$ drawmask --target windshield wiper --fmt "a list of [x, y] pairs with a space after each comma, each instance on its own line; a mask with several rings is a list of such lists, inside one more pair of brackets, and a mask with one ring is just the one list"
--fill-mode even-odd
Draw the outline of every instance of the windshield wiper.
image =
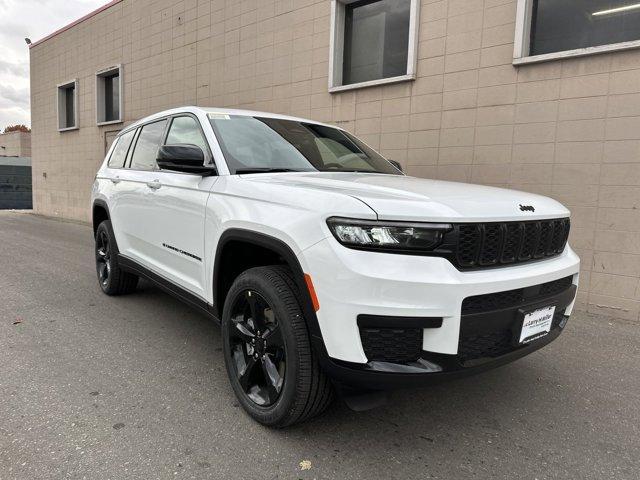
[[300, 170], [288, 168], [280, 168], [258, 167], [253, 168], [240, 168], [235, 170], [236, 175], [237, 174], [263, 173], [269, 173], [290, 172], [302, 172], [307, 170]]

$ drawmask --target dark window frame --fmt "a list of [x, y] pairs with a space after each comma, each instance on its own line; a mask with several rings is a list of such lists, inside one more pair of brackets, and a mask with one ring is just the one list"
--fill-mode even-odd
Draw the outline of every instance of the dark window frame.
[[132, 163], [136, 148], [137, 148], [139, 139], [144, 128], [145, 127], [155, 123], [165, 122], [165, 126], [159, 142], [158, 148], [163, 145], [165, 140], [169, 123], [171, 116], [164, 116], [166, 117], [157, 118], [136, 126], [137, 130], [134, 140], [133, 148], [131, 148], [126, 161], [126, 168], [134, 171], [155, 172], [159, 171], [156, 161], [154, 159], [155, 167], [151, 169], [134, 168]]
[[[194, 114], [190, 112], [181, 112], [152, 119], [142, 123], [138, 123], [134, 126], [130, 126], [125, 128], [119, 132], [114, 143], [122, 136], [129, 132], [135, 130], [134, 136], [126, 156], [124, 165], [121, 169], [140, 171], [144, 171], [163, 172], [159, 169], [149, 170], [138, 169], [132, 167], [132, 159], [142, 128], [150, 124], [165, 121], [167, 122], [162, 136], [160, 145], [164, 145], [168, 136], [169, 130], [174, 118], [181, 117], [191, 117], [197, 122], [207, 146], [205, 153], [205, 165], [210, 165], [217, 168], [215, 159], [212, 153], [210, 142], [207, 138], [199, 118]], [[108, 168], [116, 169], [119, 167], [109, 167]], [[180, 173], [178, 172], [170, 172], [173, 173]]]
[[[56, 111], [57, 115], [57, 124], [59, 132], [65, 132], [79, 129], [79, 110], [78, 106], [79, 94], [79, 83], [77, 78], [69, 81], [58, 84], [56, 88], [56, 97], [57, 107]], [[72, 114], [73, 124], [70, 126], [69, 117], [69, 91], [72, 90], [71, 98], [72, 100]]]
[[[139, 129], [129, 129], [129, 130], [119, 133], [114, 141], [113, 146], [109, 155], [107, 162], [107, 168], [112, 169], [125, 169], [127, 163], [129, 159], [129, 155], [136, 140]], [[126, 134], [132, 133], [133, 135], [130, 141], [121, 166], [112, 166], [110, 163], [117, 147], [123, 136], [128, 135]]]
[[[517, 7], [513, 63], [515, 66], [533, 63], [537, 63], [562, 59], [595, 55], [640, 48], [640, 39], [619, 42], [613, 41], [610, 43], [598, 43], [598, 45], [559, 50], [547, 53], [533, 53], [531, 38], [535, 28], [534, 22], [536, 21], [535, 8], [538, 0], [517, 0]], [[607, 10], [607, 6], [603, 6], [603, 10]]]
[[212, 153], [210, 145], [203, 128], [202, 124], [197, 116], [193, 114], [188, 112], [174, 114], [169, 117], [169, 123], [162, 140], [162, 145], [166, 145], [166, 142], [171, 128], [175, 119], [183, 117], [187, 117], [191, 118], [195, 121], [199, 128], [201, 134], [206, 146], [206, 150], [204, 151], [205, 157], [205, 165], [211, 165], [215, 166], [215, 160]]
[[[345, 22], [343, 35], [344, 39], [343, 47], [342, 80], [342, 85], [351, 85], [368, 81], [377, 81], [407, 75], [408, 70], [409, 50], [409, 40], [410, 32], [407, 31], [406, 59], [404, 59], [403, 72], [385, 76], [384, 68], [386, 59], [384, 53], [386, 50], [386, 40], [383, 49], [383, 58], [382, 63], [383, 71], [381, 77], [367, 80], [353, 81], [348, 76], [354, 73], [349, 71], [352, 64], [352, 49], [354, 21], [354, 10], [366, 6], [384, 2], [386, 0], [360, 0], [345, 5]], [[410, 2], [403, 0], [407, 4], [409, 17], [407, 18], [408, 28], [410, 28], [411, 19]], [[386, 24], [384, 28], [389, 28]]]
[[345, 43], [345, 18], [347, 5], [374, 3], [381, 0], [331, 0], [330, 58], [329, 63], [328, 88], [329, 93], [368, 87], [415, 80], [417, 73], [418, 48], [420, 21], [420, 0], [406, 0], [409, 4], [409, 23], [406, 74], [348, 84], [343, 82]]
[[[124, 71], [123, 66], [120, 64], [96, 72], [96, 124], [99, 126], [116, 124], [124, 122]], [[107, 79], [111, 79], [117, 76], [118, 100], [117, 104], [118, 114], [117, 118], [107, 118], [108, 105], [107, 92], [108, 88], [107, 83]], [[115, 103], [112, 107], [115, 108]]]

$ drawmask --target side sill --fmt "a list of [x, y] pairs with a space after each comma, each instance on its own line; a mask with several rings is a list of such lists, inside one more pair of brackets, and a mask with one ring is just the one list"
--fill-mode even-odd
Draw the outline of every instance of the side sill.
[[213, 306], [200, 297], [190, 292], [179, 286], [162, 276], [141, 265], [137, 262], [121, 254], [118, 254], [118, 261], [123, 270], [130, 272], [147, 279], [168, 293], [194, 308], [205, 314], [214, 320], [219, 324], [221, 323], [220, 319], [216, 316]]

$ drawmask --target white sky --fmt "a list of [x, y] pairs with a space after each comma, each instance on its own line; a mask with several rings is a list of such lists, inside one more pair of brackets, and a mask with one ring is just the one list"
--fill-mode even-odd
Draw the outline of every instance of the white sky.
[[107, 3], [109, 0], [0, 0], [0, 132], [9, 124], [30, 124], [29, 89], [29, 50], [24, 40], [27, 36], [34, 42], [42, 38]]

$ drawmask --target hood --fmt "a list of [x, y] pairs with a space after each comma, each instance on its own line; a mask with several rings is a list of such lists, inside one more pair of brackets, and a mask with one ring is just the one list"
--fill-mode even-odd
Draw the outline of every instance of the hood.
[[396, 175], [368, 174], [363, 173], [315, 172], [293, 173], [243, 175], [243, 179], [255, 182], [278, 184], [305, 189], [313, 189], [351, 196], [367, 204], [382, 220], [433, 221], [461, 222], [466, 221], [512, 221], [529, 219], [533, 220], [569, 216], [569, 211], [558, 202], [547, 197], [519, 191], [485, 186]]

